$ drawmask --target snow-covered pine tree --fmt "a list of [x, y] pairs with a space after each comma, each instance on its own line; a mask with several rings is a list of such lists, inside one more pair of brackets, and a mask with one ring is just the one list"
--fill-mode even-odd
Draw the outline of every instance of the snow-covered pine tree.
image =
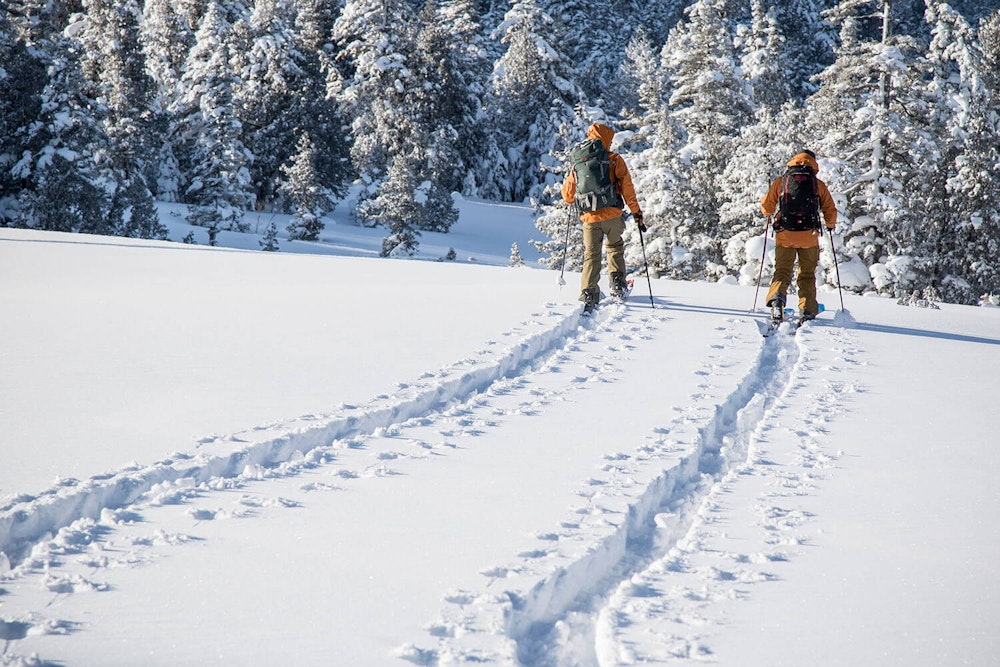
[[420, 14], [412, 70], [414, 78], [413, 93], [408, 100], [421, 131], [432, 136], [428, 159], [432, 181], [448, 192], [456, 191], [475, 196], [478, 188], [475, 177], [487, 127], [480, 121], [481, 101], [489, 67], [479, 31], [478, 14], [473, 0], [453, 0], [439, 4], [434, 0], [428, 0]]
[[102, 124], [106, 111], [100, 103], [85, 90], [82, 74], [80, 45], [74, 35], [82, 26], [79, 20], [68, 26], [60, 5], [31, 1], [25, 13], [33, 19], [22, 26], [24, 39], [48, 71], [40, 99], [39, 115], [25, 133], [24, 151], [12, 168], [12, 175], [22, 186], [17, 202], [18, 216], [17, 225], [49, 230], [109, 234], [115, 232], [115, 221], [111, 219], [110, 196], [116, 185], [110, 172], [108, 140]]
[[275, 196], [280, 169], [296, 149], [295, 129], [304, 126], [302, 91], [298, 84], [306, 77], [300, 65], [304, 58], [297, 50], [293, 33], [294, 12], [287, 0], [254, 0], [248, 27], [250, 44], [235, 90], [234, 107], [242, 127], [241, 140], [254, 159], [249, 167], [255, 210], [263, 210], [271, 204]]
[[833, 62], [833, 51], [837, 36], [836, 30], [823, 18], [823, 12], [834, 3], [829, 0], [768, 0], [760, 5], [765, 15], [773, 15], [775, 24], [780, 31], [783, 53], [780, 59], [786, 70], [785, 77], [792, 99], [803, 101], [816, 91], [815, 75]]
[[419, 244], [417, 240], [420, 234], [413, 223], [420, 215], [417, 191], [421, 184], [417, 177], [418, 165], [422, 160], [422, 156], [413, 153], [398, 155], [394, 158], [386, 179], [376, 196], [360, 203], [358, 216], [378, 220], [388, 228], [389, 234], [383, 239], [381, 253], [383, 257], [411, 256], [415, 253]]
[[555, 145], [554, 140], [561, 125], [582, 125], [572, 106], [583, 97], [576, 84], [570, 62], [560, 49], [560, 45], [548, 38], [553, 32], [553, 19], [540, 8], [535, 0], [516, 0], [495, 34], [508, 48], [495, 66], [485, 112], [493, 120], [495, 128], [485, 161], [488, 171], [483, 176], [484, 194], [505, 201], [519, 201], [540, 197], [545, 184], [539, 165], [548, 160], [554, 168], [560, 160], [556, 157], [565, 147]]
[[524, 260], [520, 253], [517, 242], [514, 242], [511, 247], [511, 251], [508, 266], [512, 268], [519, 268], [525, 266]]
[[223, 4], [214, 0], [209, 5], [197, 32], [196, 43], [189, 56], [180, 84], [182, 94], [171, 133], [185, 179], [183, 199], [193, 207], [188, 219], [194, 224], [214, 229], [245, 230], [244, 213], [253, 204], [248, 166], [253, 157], [240, 140], [242, 129], [234, 110], [234, 89], [238, 74], [232, 68], [238, 46], [232, 17], [245, 17], [245, 8], [238, 4]]
[[293, 24], [294, 51], [299, 57], [298, 64], [303, 76], [300, 81], [293, 81], [291, 87], [294, 92], [300, 133], [308, 133], [317, 150], [315, 166], [320, 183], [339, 199], [346, 195], [346, 185], [355, 175], [350, 160], [350, 131], [340, 111], [337, 100], [327, 92], [327, 76], [333, 69], [332, 47], [328, 39], [340, 8], [340, 0], [303, 0], [298, 2]]
[[173, 0], [146, 0], [140, 25], [140, 37], [143, 47], [147, 71], [155, 83], [156, 105], [162, 112], [164, 125], [160, 143], [154, 154], [157, 169], [154, 180], [150, 183], [158, 199], [172, 202], [179, 201], [181, 176], [171, 137], [167, 133], [172, 118], [178, 111], [181, 75], [195, 39], [195, 27], [190, 22], [197, 14], [189, 4]]
[[642, 119], [642, 124], [647, 124], [652, 121], [654, 116], [664, 109], [665, 82], [659, 64], [658, 52], [645, 29], [640, 26], [635, 31], [625, 50], [624, 60], [620, 67], [616, 86], [621, 92], [621, 102], [615, 110], [624, 115]]
[[333, 193], [323, 186], [316, 168], [316, 149], [309, 135], [305, 133], [298, 141], [296, 152], [281, 168], [281, 179], [278, 193], [291, 202], [294, 213], [292, 220], [288, 227], [289, 239], [316, 241], [324, 227], [322, 217], [332, 209], [334, 198]]
[[977, 35], [963, 17], [944, 2], [929, 2], [925, 15], [932, 37], [926, 58], [932, 75], [930, 89], [935, 121], [933, 131], [941, 148], [936, 167], [944, 184], [937, 191], [935, 235], [920, 233], [919, 242], [934, 242], [924, 254], [927, 259], [923, 278], [949, 302], [976, 304], [981, 295], [1000, 289], [1000, 261], [996, 252], [1000, 244], [1000, 217], [995, 204], [1000, 194], [1000, 142], [997, 137], [997, 119], [984, 72], [989, 70], [988, 59], [977, 41]]
[[668, 166], [683, 182], [673, 198], [673, 210], [665, 211], [668, 225], [675, 234], [670, 274], [689, 278], [720, 277], [726, 273], [723, 264], [724, 245], [719, 228], [719, 183], [739, 129], [751, 119], [751, 105], [745, 84], [740, 78], [730, 28], [722, 12], [724, 0], [699, 0], [686, 9], [686, 18], [673, 32], [664, 49], [664, 68], [670, 75], [672, 90], [669, 101], [671, 116], [681, 129], [684, 144]]
[[272, 219], [269, 224], [262, 239], [259, 242], [261, 249], [268, 252], [275, 252], [279, 250], [278, 235], [278, 230], [275, 221]]
[[836, 61], [819, 75], [820, 88], [809, 100], [809, 130], [820, 153], [839, 161], [827, 181], [832, 191], [843, 193], [845, 200], [841, 211], [852, 224], [845, 238], [845, 252], [857, 255], [868, 265], [876, 288], [888, 294], [912, 288], [914, 261], [922, 261], [917, 244], [926, 208], [915, 201], [913, 195], [933, 188], [928, 184], [937, 148], [927, 129], [920, 83], [922, 73], [913, 67], [918, 50], [914, 39], [892, 33], [891, 5], [888, 0], [845, 0], [824, 14], [841, 30]]
[[741, 53], [740, 61], [743, 77], [749, 83], [752, 99], [756, 105], [766, 107], [773, 112], [793, 96], [793, 91], [798, 89], [796, 82], [803, 73], [789, 61], [789, 56], [785, 49], [786, 39], [782, 32], [773, 6], [768, 7], [765, 0], [751, 0], [751, 25], [738, 27], [736, 47]]
[[188, 22], [188, 17], [178, 6], [176, 0], [145, 0], [143, 7], [142, 20], [140, 24], [141, 37], [147, 70], [161, 92], [168, 93], [175, 91], [179, 83], [184, 64], [195, 39], [195, 27]]
[[[332, 41], [336, 55], [333, 68], [328, 72], [328, 88], [334, 94], [345, 117], [353, 119], [351, 130], [354, 142], [350, 152], [354, 168], [367, 187], [360, 199], [372, 196], [396, 155], [405, 152], [408, 137], [399, 129], [404, 123], [398, 122], [398, 110], [405, 107], [407, 95], [412, 92], [410, 82], [414, 35], [412, 7], [404, 0], [348, 0], [333, 27]], [[358, 218], [373, 221], [365, 215]]]
[[28, 141], [32, 124], [39, 116], [41, 109], [41, 95], [46, 79], [45, 67], [36, 55], [37, 51], [29, 49], [21, 33], [20, 24], [14, 22], [9, 14], [3, 11], [0, 15], [0, 227], [15, 225], [17, 216], [16, 199], [31, 172], [13, 174], [12, 169], [29, 148]]
[[114, 222], [117, 234], [146, 238], [166, 238], [166, 229], [159, 222], [153, 202], [153, 191], [159, 167], [153, 158], [161, 142], [165, 119], [159, 112], [154, 82], [146, 71], [139, 35], [140, 10], [136, 1], [83, 0], [86, 17], [78, 34], [83, 50], [82, 69], [95, 95], [107, 111], [103, 125], [109, 141], [110, 172], [115, 180], [111, 198], [110, 218]]
[[635, 18], [639, 13], [638, 3], [633, 0], [606, 0], [599, 11], [595, 11], [594, 5], [586, 0], [538, 0], [537, 5], [541, 11], [552, 19], [547, 40], [551, 44], [555, 44], [572, 65], [572, 79], [581, 91], [590, 106], [614, 108], [618, 107], [618, 91], [614, 85], [619, 68], [624, 58], [624, 47], [623, 36], [631, 34], [635, 26]]
[[671, 30], [682, 20], [684, 11], [690, 0], [659, 0], [655, 2], [648, 2], [639, 4], [637, 15], [639, 23], [649, 36], [651, 43], [657, 51], [666, 41]]

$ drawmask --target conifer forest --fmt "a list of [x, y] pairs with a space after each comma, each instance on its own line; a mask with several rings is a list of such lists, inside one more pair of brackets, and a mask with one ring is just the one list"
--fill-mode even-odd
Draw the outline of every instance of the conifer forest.
[[627, 232], [629, 266], [657, 277], [753, 283], [760, 267], [764, 223], [759, 198], [792, 155], [806, 148], [814, 152], [840, 212], [837, 228], [824, 245], [819, 281], [856, 291], [902, 296], [929, 290], [945, 302], [996, 303], [1000, 281], [1000, 0], [608, 0], [597, 5], [576, 0], [8, 0], [0, 8], [0, 226], [166, 239], [156, 202], [185, 203], [189, 222], [213, 230], [245, 230], [248, 210], [290, 214], [290, 238], [317, 239], [327, 214], [350, 195], [356, 223], [384, 229], [383, 255], [413, 254], [423, 231], [446, 232], [459, 218], [453, 195], [533, 205], [544, 265], [579, 270], [582, 242], [575, 216], [558, 197], [570, 150], [592, 122], [606, 123], [617, 131], [614, 148], [628, 163], [648, 227], [641, 243], [633, 223]]

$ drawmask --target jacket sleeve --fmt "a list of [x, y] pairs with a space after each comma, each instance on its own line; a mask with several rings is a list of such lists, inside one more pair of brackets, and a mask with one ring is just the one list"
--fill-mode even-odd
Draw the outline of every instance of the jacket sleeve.
[[777, 210], [781, 187], [781, 179], [780, 177], [773, 180], [768, 191], [761, 201], [761, 211], [766, 216], [773, 216]]
[[613, 171], [619, 192], [632, 214], [638, 213], [641, 211], [630, 173], [627, 165], [620, 155], [616, 154], [614, 162], [614, 171]]
[[567, 204], [571, 205], [575, 202], [576, 186], [575, 170], [570, 169], [563, 183], [561, 192], [563, 201]]
[[823, 181], [819, 181], [818, 186], [820, 201], [820, 207], [827, 229], [833, 229], [836, 223], [838, 214], [836, 205], [828, 188]]

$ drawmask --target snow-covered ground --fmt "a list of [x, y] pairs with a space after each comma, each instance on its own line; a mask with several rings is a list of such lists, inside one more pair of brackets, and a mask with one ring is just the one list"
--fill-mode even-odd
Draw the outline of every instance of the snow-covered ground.
[[[1000, 493], [1000, 455], [992, 421], [1000, 372], [1000, 309], [948, 306], [930, 310], [846, 294], [847, 314], [834, 291], [822, 295], [828, 311], [797, 334], [760, 337], [752, 287], [653, 280], [654, 309], [642, 277], [627, 304], [602, 306], [593, 318], [581, 318], [574, 274], [561, 289], [554, 271], [506, 267], [513, 241], [536, 268], [528, 209], [461, 201], [462, 218], [451, 234], [421, 238], [421, 260], [457, 250], [454, 262], [377, 259], [381, 231], [331, 224], [318, 244], [282, 243], [281, 253], [252, 252], [261, 236], [222, 234], [223, 248], [0, 229], [0, 611], [0, 665], [453, 665], [473, 662], [540, 667], [648, 664], [994, 666], [1000, 653]], [[175, 240], [190, 231], [164, 207]]]

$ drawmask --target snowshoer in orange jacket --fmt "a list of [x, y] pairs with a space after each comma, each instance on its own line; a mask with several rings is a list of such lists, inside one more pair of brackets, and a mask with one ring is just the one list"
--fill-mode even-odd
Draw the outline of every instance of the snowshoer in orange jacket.
[[775, 241], [775, 261], [774, 272], [767, 297], [767, 305], [775, 312], [783, 310], [786, 300], [786, 293], [791, 282], [795, 260], [800, 261], [797, 281], [800, 317], [807, 320], [815, 317], [819, 310], [816, 294], [815, 272], [819, 261], [819, 240], [821, 233], [819, 217], [821, 212], [826, 228], [832, 230], [835, 226], [837, 218], [837, 208], [825, 182], [814, 177], [820, 170], [813, 151], [805, 150], [795, 155], [787, 164], [788, 168], [804, 166], [810, 168], [816, 185], [816, 197], [813, 228], [804, 229], [790, 229], [782, 226], [782, 214], [779, 209], [783, 194], [786, 190], [786, 180], [784, 175], [773, 180], [767, 193], [762, 199], [761, 210], [766, 217], [774, 215]]
[[[583, 224], [584, 258], [581, 282], [582, 293], [580, 298], [588, 310], [595, 306], [600, 296], [599, 283], [601, 264], [601, 243], [606, 239], [610, 288], [612, 295], [622, 294], [626, 286], [623, 235], [625, 228], [622, 207], [608, 206], [592, 211], [580, 211], [580, 219]], [[608, 153], [612, 185], [632, 214], [641, 230], [645, 231], [642, 214], [629, 170], [623, 158], [610, 150], [615, 131], [611, 128], [602, 124], [592, 124], [587, 131], [587, 139], [599, 139]], [[567, 204], [574, 205], [577, 193], [577, 181], [575, 169], [570, 169], [562, 186], [562, 198]]]

